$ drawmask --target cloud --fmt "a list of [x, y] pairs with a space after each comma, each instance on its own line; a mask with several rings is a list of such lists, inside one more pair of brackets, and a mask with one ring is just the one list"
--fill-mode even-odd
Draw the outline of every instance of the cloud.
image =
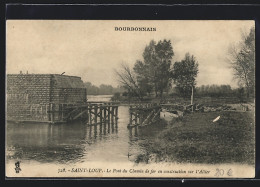
[[[232, 79], [232, 73], [225, 60], [229, 45], [240, 40], [242, 30], [247, 30], [254, 25], [254, 21], [148, 21], [115, 21], [65, 20], [7, 20], [7, 73], [19, 73], [20, 70], [32, 73], [61, 73], [65, 71], [67, 75], [81, 76], [84, 81], [89, 81], [97, 85], [102, 83], [107, 84], [117, 85], [113, 72], [122, 62], [128, 62], [132, 67], [137, 59], [142, 60], [142, 54], [145, 47], [153, 39], [157, 41], [164, 39], [171, 39], [175, 55], [173, 59], [173, 62], [183, 59], [186, 52], [194, 55], [199, 63], [198, 85], [205, 84], [230, 84], [235, 87], [236, 83]], [[156, 32], [119, 32], [114, 29], [115, 26], [129, 26], [156, 27]]]

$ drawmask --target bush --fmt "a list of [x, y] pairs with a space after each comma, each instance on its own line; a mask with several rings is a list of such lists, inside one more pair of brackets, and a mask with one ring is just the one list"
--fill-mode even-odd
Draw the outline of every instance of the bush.
[[113, 101], [117, 101], [120, 100], [120, 94], [121, 93], [117, 92], [112, 96], [111, 100]]

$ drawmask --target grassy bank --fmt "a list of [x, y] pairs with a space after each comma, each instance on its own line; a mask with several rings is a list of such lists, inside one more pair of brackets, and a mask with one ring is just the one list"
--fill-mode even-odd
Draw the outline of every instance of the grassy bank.
[[[225, 163], [241, 163], [254, 164], [254, 119], [253, 112], [222, 111], [218, 112], [200, 113], [189, 114], [181, 118], [176, 118], [172, 120], [166, 129], [153, 138], [142, 142], [141, 144], [147, 150], [147, 154], [142, 154], [137, 157], [136, 162], [156, 162], [165, 161], [181, 163], [204, 163], [208, 164]], [[221, 117], [218, 122], [214, 123], [211, 121], [220, 115]]]
[[[132, 97], [128, 98], [128, 97], [121, 96], [116, 98], [114, 97], [110, 100], [112, 101], [116, 101], [122, 103], [135, 103], [146, 102], [165, 103], [171, 103], [178, 104], [176, 103], [186, 104], [190, 104], [190, 98], [185, 98], [178, 96], [165, 96], [161, 98], [160, 97], [156, 98], [152, 97], [146, 97], [141, 101], [137, 99], [139, 98]], [[251, 98], [246, 101], [242, 102], [241, 102], [238, 98], [233, 96], [227, 97], [199, 97], [195, 96], [194, 99], [194, 103], [198, 104], [207, 105], [218, 105], [229, 104], [246, 103], [248, 102], [253, 103], [255, 99]]]

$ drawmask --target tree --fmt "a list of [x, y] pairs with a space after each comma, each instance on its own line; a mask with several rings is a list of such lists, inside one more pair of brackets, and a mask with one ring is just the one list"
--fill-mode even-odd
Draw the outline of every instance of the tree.
[[191, 92], [192, 92], [192, 88], [194, 88], [196, 84], [196, 80], [195, 82], [198, 72], [198, 63], [193, 55], [192, 56], [188, 53], [186, 53], [185, 56], [184, 60], [183, 60], [179, 62], [175, 62], [173, 66], [172, 77], [173, 80], [179, 93], [183, 95], [185, 97], [190, 96]]
[[255, 29], [253, 26], [250, 30], [249, 34], [243, 34], [242, 37], [242, 41], [237, 45], [232, 45], [229, 49], [228, 53], [229, 53], [228, 61], [231, 65], [232, 70], [233, 68], [234, 74], [234, 78], [238, 79], [238, 84], [241, 86], [246, 88], [247, 98], [249, 98], [250, 94], [254, 92], [255, 82], [255, 33]]
[[137, 75], [137, 81], [143, 93], [144, 92], [150, 93], [153, 89], [157, 98], [159, 91], [161, 97], [162, 95], [164, 90], [165, 90], [169, 87], [170, 71], [171, 61], [174, 54], [170, 39], [169, 41], [165, 40], [161, 41], [161, 40], [157, 43], [153, 40], [152, 39], [148, 46], [145, 47], [143, 54], [143, 62], [139, 60], [135, 62], [134, 70]]
[[170, 83], [169, 81], [171, 73], [171, 69], [170, 71], [171, 65], [171, 61], [174, 54], [172, 46], [170, 40], [169, 41], [163, 40], [165, 41], [159, 41], [157, 45], [156, 46], [157, 58], [159, 63], [156, 63], [159, 65], [157, 69], [158, 77], [158, 89], [160, 92], [160, 96], [162, 96], [164, 90], [167, 89]]
[[149, 74], [149, 70], [147, 66], [142, 62], [138, 60], [137, 60], [134, 67], [134, 71], [136, 74], [137, 82], [140, 88], [141, 93], [142, 93], [144, 96], [146, 92], [147, 94], [148, 92], [149, 96], [153, 89], [153, 85], [151, 80], [153, 79]]
[[122, 63], [121, 65], [121, 69], [119, 71], [115, 70], [114, 70], [116, 75], [118, 79], [118, 82], [128, 91], [130, 95], [136, 96], [140, 99], [138, 100], [142, 100], [143, 98], [142, 94], [137, 82], [136, 77], [134, 73], [127, 64]]

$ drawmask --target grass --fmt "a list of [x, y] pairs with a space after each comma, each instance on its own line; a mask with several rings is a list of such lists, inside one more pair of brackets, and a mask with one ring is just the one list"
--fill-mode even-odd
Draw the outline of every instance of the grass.
[[[219, 106], [217, 105], [232, 104], [242, 103], [239, 98], [235, 97], [236, 96], [224, 97], [208, 97], [204, 96], [202, 97], [194, 96], [194, 103], [197, 104]], [[152, 102], [161, 103], [159, 102], [168, 103], [173, 103], [177, 104], [178, 103], [187, 105], [190, 104], [190, 98], [185, 98], [178, 96], [163, 96], [163, 98], [157, 97], [159, 98], [149, 97], [144, 98], [143, 102]], [[116, 100], [122, 103], [139, 103], [140, 101], [136, 98], [133, 97], [131, 98], [120, 96], [121, 97]], [[247, 102], [253, 103], [254, 101], [254, 99], [253, 98], [249, 98]]]
[[[149, 163], [152, 155], [156, 158], [152, 159], [156, 162], [164, 161], [182, 163], [203, 163], [207, 164], [228, 163], [237, 163], [254, 164], [255, 142], [254, 125], [255, 127], [253, 112], [223, 111], [218, 111], [220, 112], [196, 113], [187, 115], [182, 118], [177, 118], [173, 119], [167, 128], [159, 133], [156, 138], [148, 139], [141, 143], [147, 151], [147, 154], [138, 155], [136, 162], [144, 162]], [[214, 123], [211, 121], [220, 115], [221, 117], [218, 122]]]
[[[203, 97], [199, 97], [195, 96], [194, 99], [194, 103], [206, 105], [211, 105], [215, 106], [216, 105], [233, 104], [241, 103], [241, 101], [236, 97]], [[186, 98], [175, 96], [173, 97], [165, 98], [165, 100], [171, 103], [181, 103], [190, 104], [190, 98]], [[253, 102], [253, 100], [251, 99], [252, 101], [250, 102]]]

